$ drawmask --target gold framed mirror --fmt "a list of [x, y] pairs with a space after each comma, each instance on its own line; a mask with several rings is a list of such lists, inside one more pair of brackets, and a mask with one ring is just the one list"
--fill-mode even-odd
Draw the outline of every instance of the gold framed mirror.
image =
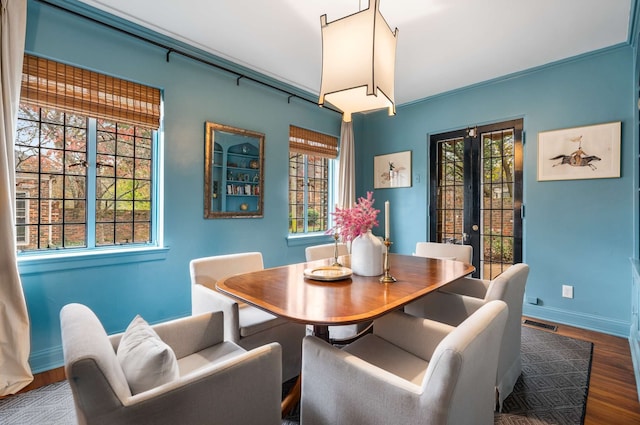
[[252, 131], [206, 121], [205, 126], [205, 153], [204, 218], [263, 218], [264, 155], [264, 134]]

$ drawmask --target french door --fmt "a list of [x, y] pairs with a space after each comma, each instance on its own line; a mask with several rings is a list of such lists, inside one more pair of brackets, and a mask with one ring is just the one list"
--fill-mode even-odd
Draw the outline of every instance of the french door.
[[473, 245], [473, 265], [477, 268], [474, 277], [493, 279], [511, 265], [522, 261], [522, 119], [433, 135], [430, 138], [430, 200], [429, 211], [430, 241]]

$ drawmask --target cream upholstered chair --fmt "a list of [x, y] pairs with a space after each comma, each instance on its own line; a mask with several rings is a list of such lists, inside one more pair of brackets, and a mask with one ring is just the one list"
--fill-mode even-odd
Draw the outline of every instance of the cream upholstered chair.
[[425, 424], [450, 425], [492, 425], [495, 400], [493, 393], [498, 352], [507, 315], [507, 307], [504, 302], [496, 301], [485, 305], [457, 328], [440, 323], [418, 318], [399, 312], [394, 312], [374, 321], [374, 331], [342, 349], [334, 347], [313, 336], [306, 337], [303, 343], [302, 391], [301, 400], [301, 424], [308, 425], [348, 424], [352, 425]]
[[248, 350], [272, 342], [278, 342], [282, 347], [282, 378], [284, 382], [298, 375], [300, 371], [301, 359], [301, 348], [302, 340], [306, 334], [305, 325], [291, 322], [239, 301], [217, 291], [215, 286], [217, 281], [225, 277], [236, 274], [262, 270], [264, 268], [262, 254], [258, 252], [248, 252], [207, 257], [195, 259], [190, 262], [190, 273], [192, 285], [192, 314], [214, 311], [224, 311], [225, 321], [225, 339], [229, 340]]
[[[334, 258], [335, 252], [335, 243], [329, 243], [328, 244], [324, 244], [306, 247], [305, 252], [306, 261], [311, 261], [328, 258]], [[341, 256], [349, 254], [347, 245], [344, 243], [338, 243], [338, 255]]]
[[[371, 322], [367, 322], [354, 325], [332, 326], [329, 327], [329, 334], [334, 343], [341, 343], [354, 337], [360, 332], [365, 330], [369, 326]], [[306, 261], [312, 261], [329, 258], [334, 258], [335, 254], [335, 243], [330, 243], [328, 244], [324, 244], [306, 247], [305, 252]], [[340, 256], [349, 254], [347, 245], [343, 243], [338, 243], [338, 255]]]
[[521, 339], [521, 323], [523, 300], [526, 282], [529, 272], [529, 267], [525, 264], [514, 264], [492, 281], [465, 277], [455, 281], [443, 287], [438, 291], [433, 292], [405, 306], [404, 311], [408, 314], [441, 322], [454, 326], [460, 324], [483, 305], [493, 300], [503, 300], [509, 307], [509, 314], [501, 347], [495, 385], [500, 408], [504, 400], [512, 391], [522, 369], [520, 349]]
[[473, 262], [473, 247], [470, 245], [466, 245], [431, 242], [417, 242], [415, 254], [417, 256], [433, 258], [450, 259], [464, 262], [470, 264]]
[[243, 424], [280, 424], [281, 380], [281, 348], [276, 342], [247, 352], [236, 344], [223, 340], [223, 318], [221, 312], [188, 317], [159, 324], [151, 327], [165, 344], [172, 348], [179, 375], [168, 382], [135, 394], [117, 353], [123, 334], [108, 336], [96, 315], [86, 306], [79, 304], [68, 304], [60, 312], [62, 342], [66, 375], [73, 395], [78, 423], [84, 425], [142, 424], [166, 425]]

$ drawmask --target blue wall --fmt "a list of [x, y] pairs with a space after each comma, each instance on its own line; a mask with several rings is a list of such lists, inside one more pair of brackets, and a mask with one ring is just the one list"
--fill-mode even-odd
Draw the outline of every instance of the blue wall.
[[[339, 136], [340, 115], [293, 98], [289, 104], [285, 95], [245, 80], [238, 85], [234, 76], [175, 54], [166, 63], [166, 51], [73, 15], [30, 0], [26, 51], [161, 88], [164, 94], [164, 194], [163, 205], [165, 249], [131, 255], [93, 256], [35, 262], [20, 260], [20, 267], [32, 328], [32, 367], [35, 373], [62, 365], [58, 312], [68, 302], [83, 302], [96, 311], [109, 333], [123, 330], [136, 313], [153, 322], [190, 314], [189, 260], [195, 257], [250, 250], [263, 251], [266, 267], [304, 260], [304, 246], [287, 245], [288, 128], [291, 124]], [[375, 191], [377, 206], [391, 200], [394, 252], [411, 253], [417, 241], [427, 239], [428, 142], [429, 134], [514, 118], [523, 118], [526, 141], [524, 149], [524, 199], [527, 214], [524, 223], [524, 259], [532, 268], [526, 295], [538, 297], [543, 304], [524, 308], [529, 315], [626, 336], [629, 330], [631, 273], [628, 258], [635, 255], [633, 128], [634, 109], [633, 58], [632, 48], [625, 46], [399, 107], [395, 118], [377, 113], [355, 117], [358, 194], [373, 189], [373, 155], [409, 150], [413, 152], [413, 187]], [[265, 202], [263, 219], [203, 219], [204, 121], [212, 121], [265, 133]], [[622, 120], [622, 177], [618, 179], [546, 182], [536, 182], [537, 133], [543, 130]], [[575, 299], [561, 298], [561, 284], [575, 285]]]
[[[304, 260], [304, 246], [288, 247], [288, 137], [290, 124], [334, 135], [339, 137], [341, 115], [295, 98], [289, 103], [286, 95], [243, 79], [237, 86], [235, 76], [173, 53], [168, 64], [165, 59], [166, 51], [73, 15], [36, 2], [29, 2], [26, 50], [32, 53], [161, 88], [164, 94], [164, 240], [168, 249], [149, 254], [91, 257], [64, 261], [53, 259], [44, 262], [20, 261], [20, 269], [32, 327], [32, 353], [30, 361], [35, 372], [62, 365], [58, 316], [61, 306], [71, 302], [82, 302], [94, 309], [109, 333], [123, 330], [137, 312], [151, 323], [190, 314], [190, 284], [188, 266], [190, 258], [251, 250], [263, 251], [266, 267]], [[204, 177], [204, 121], [211, 121], [265, 133], [264, 219], [204, 219], [203, 185]]]
[[[524, 220], [523, 259], [531, 266], [526, 295], [540, 298], [540, 305], [525, 305], [525, 314], [628, 337], [630, 322], [631, 271], [629, 258], [634, 256], [636, 235], [634, 204], [634, 120], [633, 51], [629, 45], [615, 48], [439, 96], [399, 108], [395, 117], [389, 117], [383, 112], [362, 116], [355, 123], [356, 156], [358, 164], [358, 194], [373, 188], [373, 155], [412, 150], [413, 184], [411, 188], [375, 190], [376, 205], [390, 199], [392, 220], [391, 225], [395, 252], [410, 254], [418, 240], [428, 240], [428, 135], [470, 126], [519, 118], [524, 119], [524, 202], [527, 212]], [[622, 121], [621, 178], [609, 179], [537, 182], [537, 134], [541, 131], [608, 122]], [[574, 299], [561, 298], [562, 284], [574, 285]]]

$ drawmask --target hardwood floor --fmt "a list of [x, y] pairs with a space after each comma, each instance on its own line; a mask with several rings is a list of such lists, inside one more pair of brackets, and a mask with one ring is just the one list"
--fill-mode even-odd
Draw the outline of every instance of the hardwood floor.
[[[60, 366], [60, 368], [53, 369], [45, 372], [34, 375], [34, 380], [27, 386], [17, 393], [22, 393], [26, 392], [57, 382], [61, 381], [66, 379], [64, 368]], [[0, 396], [0, 399], [8, 397], [12, 397], [10, 395], [8, 396]]]
[[[628, 340], [622, 338], [532, 318], [535, 321], [559, 326], [556, 333], [578, 339], [594, 342], [594, 348], [585, 425], [640, 425], [640, 407]], [[65, 379], [63, 367], [35, 375], [34, 382], [19, 392], [24, 392]]]

